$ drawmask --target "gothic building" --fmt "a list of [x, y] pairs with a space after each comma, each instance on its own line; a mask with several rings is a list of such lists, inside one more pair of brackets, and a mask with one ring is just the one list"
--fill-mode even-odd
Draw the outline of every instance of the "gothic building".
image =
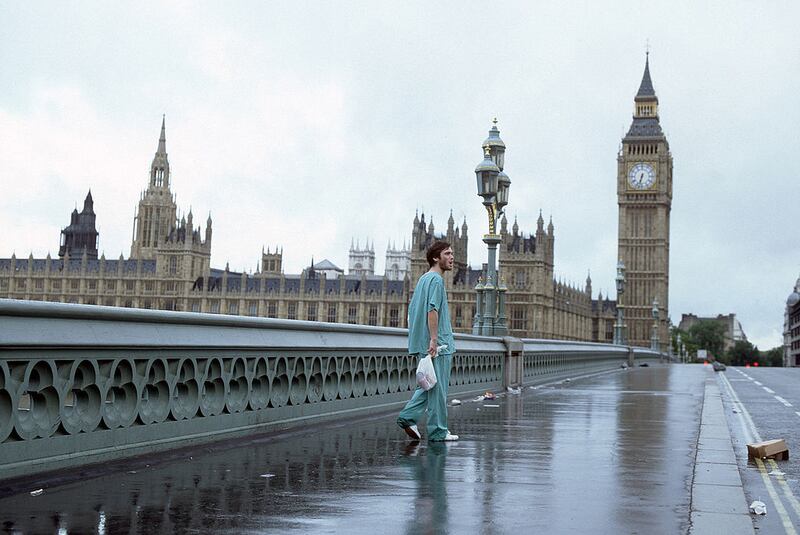
[[374, 242], [371, 247], [368, 241], [365, 244], [365, 246], [362, 250], [358, 241], [354, 247], [352, 240], [349, 252], [349, 266], [348, 273], [359, 276], [363, 274], [368, 275], [374, 275], [375, 269], [375, 259]]
[[97, 242], [99, 234], [96, 228], [96, 215], [93, 209], [93, 200], [90, 190], [85, 198], [83, 210], [78, 214], [77, 208], [72, 211], [70, 225], [65, 228], [61, 231], [61, 238], [58, 256], [62, 258], [67, 254], [75, 256], [81, 256], [85, 252], [88, 258], [96, 259], [98, 255], [98, 251]]
[[659, 310], [658, 335], [662, 343], [669, 339], [667, 322], [669, 307], [669, 256], [673, 161], [668, 142], [659, 123], [658, 99], [655, 93], [650, 75], [648, 54], [641, 84], [635, 97], [632, 123], [622, 142], [618, 155], [617, 188], [619, 216], [618, 237], [618, 258], [624, 263], [626, 270], [626, 286], [619, 305], [623, 307], [628, 344], [649, 347], [653, 324], [652, 309], [655, 301]]
[[[171, 186], [164, 119], [146, 190], [141, 193], [135, 213], [130, 258], [98, 258], [96, 220], [91, 193], [86, 198], [82, 212], [73, 211], [70, 225], [61, 231], [59, 258], [0, 258], [0, 298], [8, 298], [334, 322], [406, 327], [407, 307], [416, 281], [428, 268], [424, 250], [437, 238], [451, 242], [455, 253], [455, 268], [444, 275], [455, 331], [470, 334], [476, 312], [476, 285], [486, 277], [486, 265], [472, 269], [468, 260], [468, 227], [465, 219], [458, 227], [451, 212], [443, 232], [437, 232], [431, 215], [417, 213], [412, 222], [410, 246], [387, 246], [385, 275], [376, 275], [374, 244], [350, 244], [348, 273], [327, 260], [311, 264], [299, 274], [284, 274], [282, 248], [262, 250], [256, 273], [245, 273], [211, 267], [212, 222], [209, 214], [205, 228], [195, 224], [192, 210], [180, 217]], [[623, 296], [630, 343], [649, 346], [651, 300], [657, 298], [661, 307], [661, 340], [667, 340], [669, 221], [672, 187], [672, 160], [666, 138], [660, 128], [656, 98], [646, 60], [644, 75], [636, 97], [633, 121], [618, 155], [619, 255], [628, 268], [628, 286]], [[524, 232], [515, 219], [510, 229], [505, 215], [500, 220], [498, 253], [500, 282], [505, 283], [507, 323], [511, 336], [611, 342], [617, 302], [601, 295], [593, 301], [591, 277], [582, 286], [557, 280], [554, 274], [555, 229], [552, 219], [546, 224], [540, 212], [533, 232]], [[481, 147], [506, 149], [495, 125]]]

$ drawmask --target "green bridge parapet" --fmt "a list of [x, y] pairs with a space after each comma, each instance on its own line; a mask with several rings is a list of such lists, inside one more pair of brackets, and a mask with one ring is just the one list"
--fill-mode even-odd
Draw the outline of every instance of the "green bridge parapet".
[[[0, 299], [0, 480], [193, 445], [221, 439], [290, 428], [324, 420], [392, 410], [407, 401], [415, 385], [416, 358], [408, 355], [406, 329], [204, 314], [146, 310]], [[603, 344], [456, 335], [457, 353], [454, 358], [449, 391], [452, 397], [546, 382], [565, 377], [612, 369], [641, 360], [659, 360], [662, 355], [648, 350]]]

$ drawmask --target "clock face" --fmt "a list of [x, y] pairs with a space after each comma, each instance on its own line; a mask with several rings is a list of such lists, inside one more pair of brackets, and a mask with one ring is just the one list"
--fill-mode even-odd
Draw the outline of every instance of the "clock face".
[[628, 174], [629, 185], [635, 189], [642, 190], [649, 189], [654, 184], [656, 176], [655, 171], [650, 164], [640, 162], [631, 167]]

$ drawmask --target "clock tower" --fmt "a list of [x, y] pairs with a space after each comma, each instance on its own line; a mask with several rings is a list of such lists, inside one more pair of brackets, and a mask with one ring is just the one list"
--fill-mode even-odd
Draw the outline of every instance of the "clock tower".
[[657, 299], [658, 317], [658, 336], [661, 348], [666, 349], [669, 337], [667, 326], [669, 295], [669, 252], [673, 162], [668, 143], [659, 123], [658, 102], [650, 76], [648, 52], [642, 81], [634, 100], [634, 110], [632, 123], [622, 142], [618, 158], [617, 186], [619, 215], [618, 238], [618, 258], [624, 263], [626, 270], [626, 286], [618, 304], [623, 307], [627, 344], [650, 348], [653, 324], [653, 303]]

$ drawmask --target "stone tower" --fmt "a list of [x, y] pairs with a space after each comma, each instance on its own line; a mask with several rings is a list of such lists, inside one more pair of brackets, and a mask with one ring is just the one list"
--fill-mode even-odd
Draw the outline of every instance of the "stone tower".
[[385, 260], [385, 276], [390, 280], [402, 280], [410, 273], [410, 250], [405, 242], [401, 248], [397, 248], [393, 243], [387, 244]]
[[[151, 167], [149, 184], [146, 190], [142, 193], [134, 219], [133, 238], [130, 257], [140, 259], [154, 259], [158, 248], [165, 240], [173, 228], [177, 228], [177, 208], [174, 197], [170, 190], [170, 172], [166, 149], [165, 128], [165, 119], [162, 118], [161, 131], [157, 149]], [[208, 236], [208, 247], [210, 247], [210, 236]]]
[[352, 238], [349, 253], [349, 274], [358, 275], [374, 275], [375, 265], [375, 261], [374, 242], [371, 246], [368, 240], [365, 244], [364, 250], [360, 248], [360, 243], [353, 244]]
[[628, 344], [649, 347], [653, 323], [652, 307], [655, 298], [659, 302], [659, 338], [663, 347], [668, 341], [667, 325], [669, 294], [669, 251], [673, 161], [668, 142], [659, 123], [658, 102], [650, 76], [648, 53], [642, 80], [634, 101], [634, 112], [631, 126], [624, 138], [618, 157], [618, 171], [617, 182], [619, 217], [618, 236], [618, 257], [624, 262], [626, 270], [626, 286], [620, 301], [624, 311]]
[[98, 251], [97, 242], [99, 234], [96, 229], [96, 215], [93, 209], [93, 199], [90, 190], [85, 198], [83, 210], [79, 213], [76, 209], [72, 211], [70, 225], [65, 228], [61, 231], [61, 236], [59, 252], [59, 257], [63, 258], [66, 254], [73, 258], [80, 257], [85, 253], [89, 259], [97, 259], [98, 255]]

